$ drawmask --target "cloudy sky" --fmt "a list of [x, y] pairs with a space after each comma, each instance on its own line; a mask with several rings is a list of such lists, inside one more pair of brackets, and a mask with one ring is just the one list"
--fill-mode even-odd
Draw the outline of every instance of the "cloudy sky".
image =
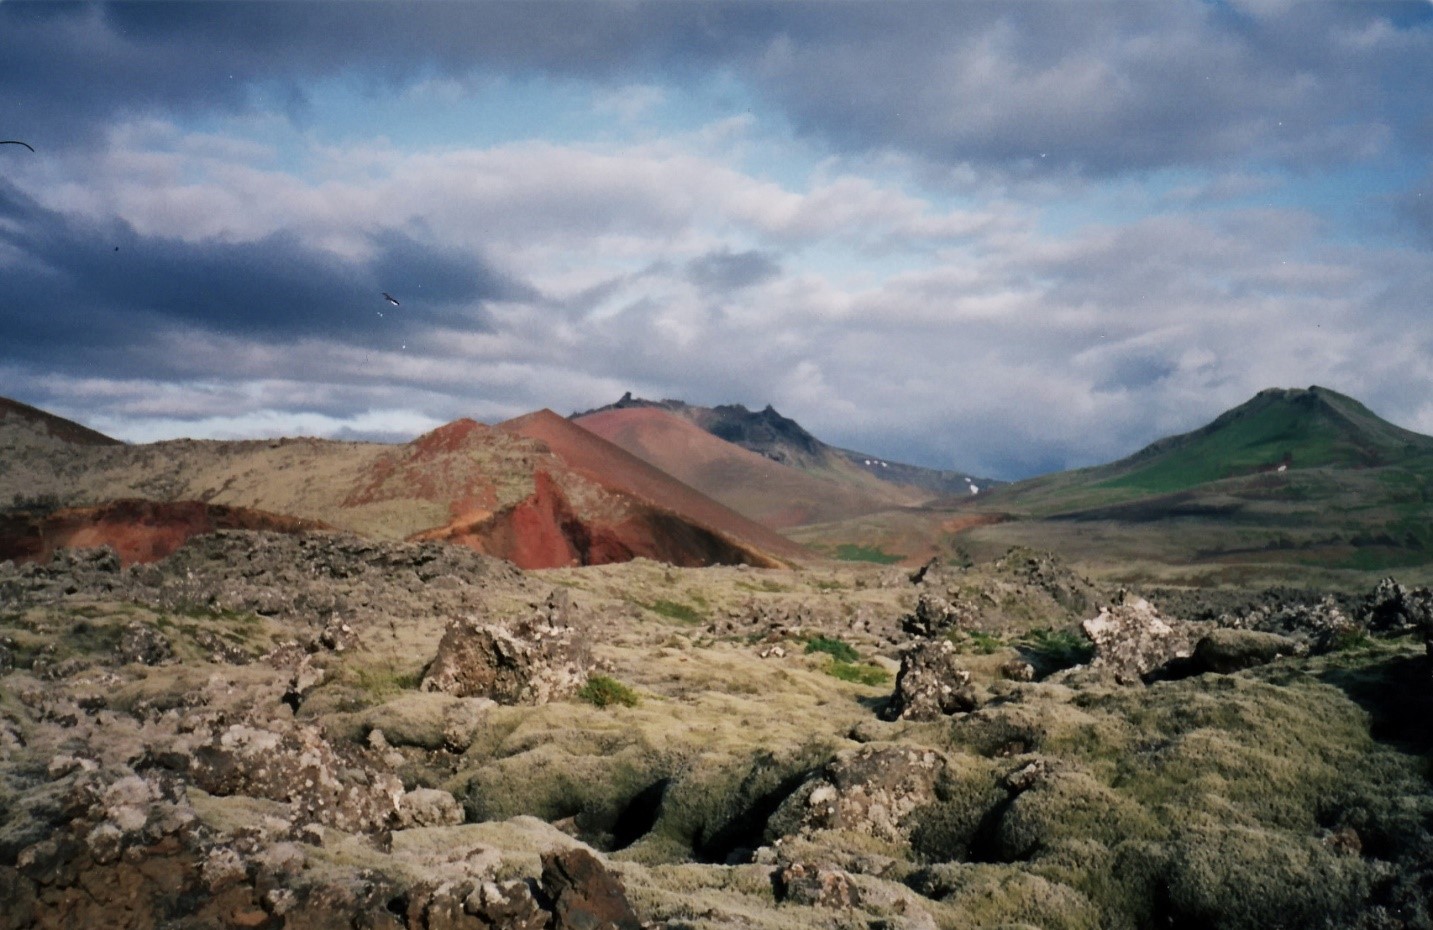
[[295, 435], [403, 439], [461, 415], [492, 422], [545, 406], [566, 414], [635, 395], [775, 407], [828, 441], [895, 459], [1010, 478], [1118, 458], [1161, 436], [1194, 428], [1265, 387], [1323, 385], [1352, 395], [1400, 425], [1433, 434], [1433, 3], [1234, 0], [943, 2], [274, 3], [34, 4], [0, 0], [0, 138], [34, 146], [0, 145], [0, 392], [127, 439]]

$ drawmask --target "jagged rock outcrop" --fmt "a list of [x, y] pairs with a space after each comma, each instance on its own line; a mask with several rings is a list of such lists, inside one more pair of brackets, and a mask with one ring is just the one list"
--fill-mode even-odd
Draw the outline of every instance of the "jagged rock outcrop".
[[1187, 658], [1192, 654], [1195, 644], [1208, 627], [1162, 616], [1156, 608], [1139, 596], [1125, 595], [1120, 603], [1102, 608], [1097, 616], [1085, 620], [1080, 627], [1094, 645], [1095, 654], [1090, 666], [1110, 673], [1119, 683], [1130, 684], [1139, 683], [1149, 674], [1176, 659]]
[[960, 600], [952, 601], [938, 593], [922, 592], [918, 597], [914, 610], [901, 619], [901, 630], [911, 636], [934, 638], [943, 635], [953, 628], [964, 628], [972, 625], [978, 617], [978, 612], [968, 603]]
[[1103, 595], [1094, 583], [1068, 568], [1055, 555], [1015, 546], [983, 573], [936, 557], [907, 577], [918, 593], [914, 610], [902, 618], [902, 629], [910, 636], [939, 636], [953, 628], [991, 630], [1005, 628], [1012, 623], [1029, 624], [1030, 618], [1039, 617], [1045, 626], [1058, 626], [1089, 616]]
[[1324, 652], [1337, 647], [1340, 643], [1364, 634], [1364, 627], [1349, 616], [1334, 596], [1326, 596], [1315, 602], [1298, 602], [1271, 609], [1256, 608], [1241, 616], [1231, 619], [1230, 625], [1239, 628], [1278, 633], [1305, 641], [1312, 652]]
[[959, 666], [955, 648], [949, 640], [919, 640], [903, 653], [893, 695], [882, 714], [886, 719], [932, 720], [955, 713], [973, 710], [977, 705], [969, 672]]
[[461, 697], [485, 697], [504, 704], [540, 704], [575, 693], [586, 681], [592, 663], [588, 629], [578, 619], [567, 593], [559, 588], [528, 618], [511, 626], [486, 623], [472, 616], [451, 621], [420, 687], [424, 690], [442, 692]]
[[1433, 627], [1433, 592], [1426, 588], [1408, 588], [1391, 577], [1383, 578], [1368, 596], [1362, 617], [1365, 624], [1371, 632], [1397, 635], [1418, 630], [1426, 631]]

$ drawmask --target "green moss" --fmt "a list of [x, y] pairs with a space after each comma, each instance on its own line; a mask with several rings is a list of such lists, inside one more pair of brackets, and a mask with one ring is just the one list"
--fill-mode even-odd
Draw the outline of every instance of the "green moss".
[[687, 604], [664, 599], [660, 599], [653, 602], [642, 604], [644, 608], [663, 617], [685, 623], [701, 623], [705, 621], [705, 616], [697, 609]]
[[865, 546], [849, 543], [835, 545], [832, 551], [835, 558], [842, 561], [868, 562], [887, 565], [896, 564], [904, 560], [904, 555], [888, 553], [878, 546]]
[[825, 653], [842, 662], [851, 663], [858, 661], [860, 657], [856, 649], [841, 639], [836, 637], [817, 636], [808, 640], [804, 651], [808, 654], [819, 652]]
[[998, 636], [976, 630], [970, 631], [964, 631], [952, 628], [946, 636], [963, 653], [987, 655], [995, 653], [1005, 647], [1004, 641]]
[[609, 676], [595, 675], [590, 677], [577, 694], [578, 698], [600, 708], [618, 705], [629, 707], [635, 706], [639, 701], [637, 693], [627, 686]]
[[1038, 628], [1029, 632], [1020, 642], [1031, 661], [1045, 672], [1071, 667], [1089, 662], [1093, 655], [1093, 644], [1078, 631], [1071, 629]]
[[868, 686], [879, 686], [890, 682], [890, 673], [878, 666], [845, 662], [838, 659], [833, 659], [825, 668], [825, 673], [840, 680]]
[[368, 703], [394, 695], [403, 691], [415, 689], [420, 685], [422, 678], [422, 669], [401, 669], [391, 666], [353, 666], [346, 669], [342, 677], [341, 682], [363, 693], [369, 699]]
[[753, 848], [775, 838], [767, 834], [767, 822], [787, 797], [832, 757], [833, 749], [825, 742], [818, 740], [799, 746], [770, 751], [763, 750], [750, 755], [703, 754], [687, 761], [663, 794], [659, 814], [650, 833], [629, 851], [632, 858], [646, 863], [669, 862], [685, 859], [722, 862], [737, 848]]

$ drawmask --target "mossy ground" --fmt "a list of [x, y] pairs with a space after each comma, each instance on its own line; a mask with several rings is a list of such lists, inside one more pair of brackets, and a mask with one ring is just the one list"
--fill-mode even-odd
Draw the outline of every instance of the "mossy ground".
[[[598, 672], [632, 690], [641, 700], [598, 707], [577, 698], [537, 707], [509, 707], [421, 692], [416, 685], [448, 618], [415, 610], [358, 628], [348, 649], [316, 656], [326, 674], [296, 711], [335, 740], [366, 744], [381, 729], [406, 786], [444, 787], [462, 802], [468, 823], [449, 832], [399, 831], [389, 852], [337, 834], [316, 854], [317, 868], [411, 869], [421, 850], [469, 840], [511, 845], [513, 874], [536, 875], [536, 852], [556, 841], [586, 842], [610, 856], [644, 919], [680, 928], [931, 926], [945, 928], [1030, 926], [1080, 928], [1329, 926], [1374, 929], [1370, 916], [1383, 907], [1410, 927], [1433, 927], [1424, 895], [1433, 871], [1433, 793], [1429, 787], [1428, 670], [1419, 641], [1373, 639], [1322, 657], [1282, 660], [1250, 671], [1123, 688], [1077, 669], [1054, 670], [1081, 657], [1063, 616], [1025, 616], [960, 638], [961, 661], [972, 673], [981, 709], [932, 723], [884, 722], [878, 716], [892, 685], [844, 681], [829, 672], [838, 651], [893, 669], [900, 622], [916, 596], [904, 572], [873, 565], [803, 571], [681, 570], [641, 560], [630, 565], [528, 574], [485, 594], [485, 609], [494, 619], [523, 616], [557, 584], [567, 589], [592, 628]], [[252, 615], [182, 615], [111, 602], [5, 608], [0, 624], [18, 669], [0, 680], [0, 713], [28, 742], [42, 722], [17, 695], [29, 688], [88, 688], [82, 675], [44, 685], [32, 672], [35, 656], [79, 658], [104, 671], [109, 712], [143, 714], [176, 707], [219, 680], [234, 702], [278, 701], [286, 679], [260, 661], [238, 666], [213, 660], [210, 635], [257, 656], [297, 633], [280, 620]], [[948, 761], [948, 770], [893, 844], [850, 830], [801, 827], [812, 780], [838, 755], [871, 743], [927, 750]], [[837, 911], [779, 901], [772, 882], [772, 859], [831, 863], [850, 872], [863, 897], [859, 908]], [[137, 620], [167, 635], [179, 660], [169, 665], [114, 667], [104, 655], [116, 631]], [[1027, 684], [1004, 681], [999, 666], [1036, 651], [1049, 659], [1048, 677]], [[253, 812], [231, 797], [198, 804], [215, 830]], [[702, 609], [700, 623], [650, 609], [661, 600]]]

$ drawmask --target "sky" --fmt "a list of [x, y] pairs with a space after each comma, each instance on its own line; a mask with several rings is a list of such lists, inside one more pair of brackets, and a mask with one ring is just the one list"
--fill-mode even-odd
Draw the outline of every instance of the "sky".
[[1433, 3], [1266, 0], [1002, 0], [998, 2], [446, 2], [61, 4], [0, 1], [0, 138], [31, 145], [0, 145], [0, 392], [129, 441], [307, 435], [400, 442], [459, 416], [492, 423], [546, 406], [565, 415], [635, 396], [775, 408], [828, 442], [890, 459], [1008, 479], [1119, 459], [1158, 438], [1196, 428], [1264, 388], [1320, 385], [1351, 395], [1399, 426], [1433, 432]]

